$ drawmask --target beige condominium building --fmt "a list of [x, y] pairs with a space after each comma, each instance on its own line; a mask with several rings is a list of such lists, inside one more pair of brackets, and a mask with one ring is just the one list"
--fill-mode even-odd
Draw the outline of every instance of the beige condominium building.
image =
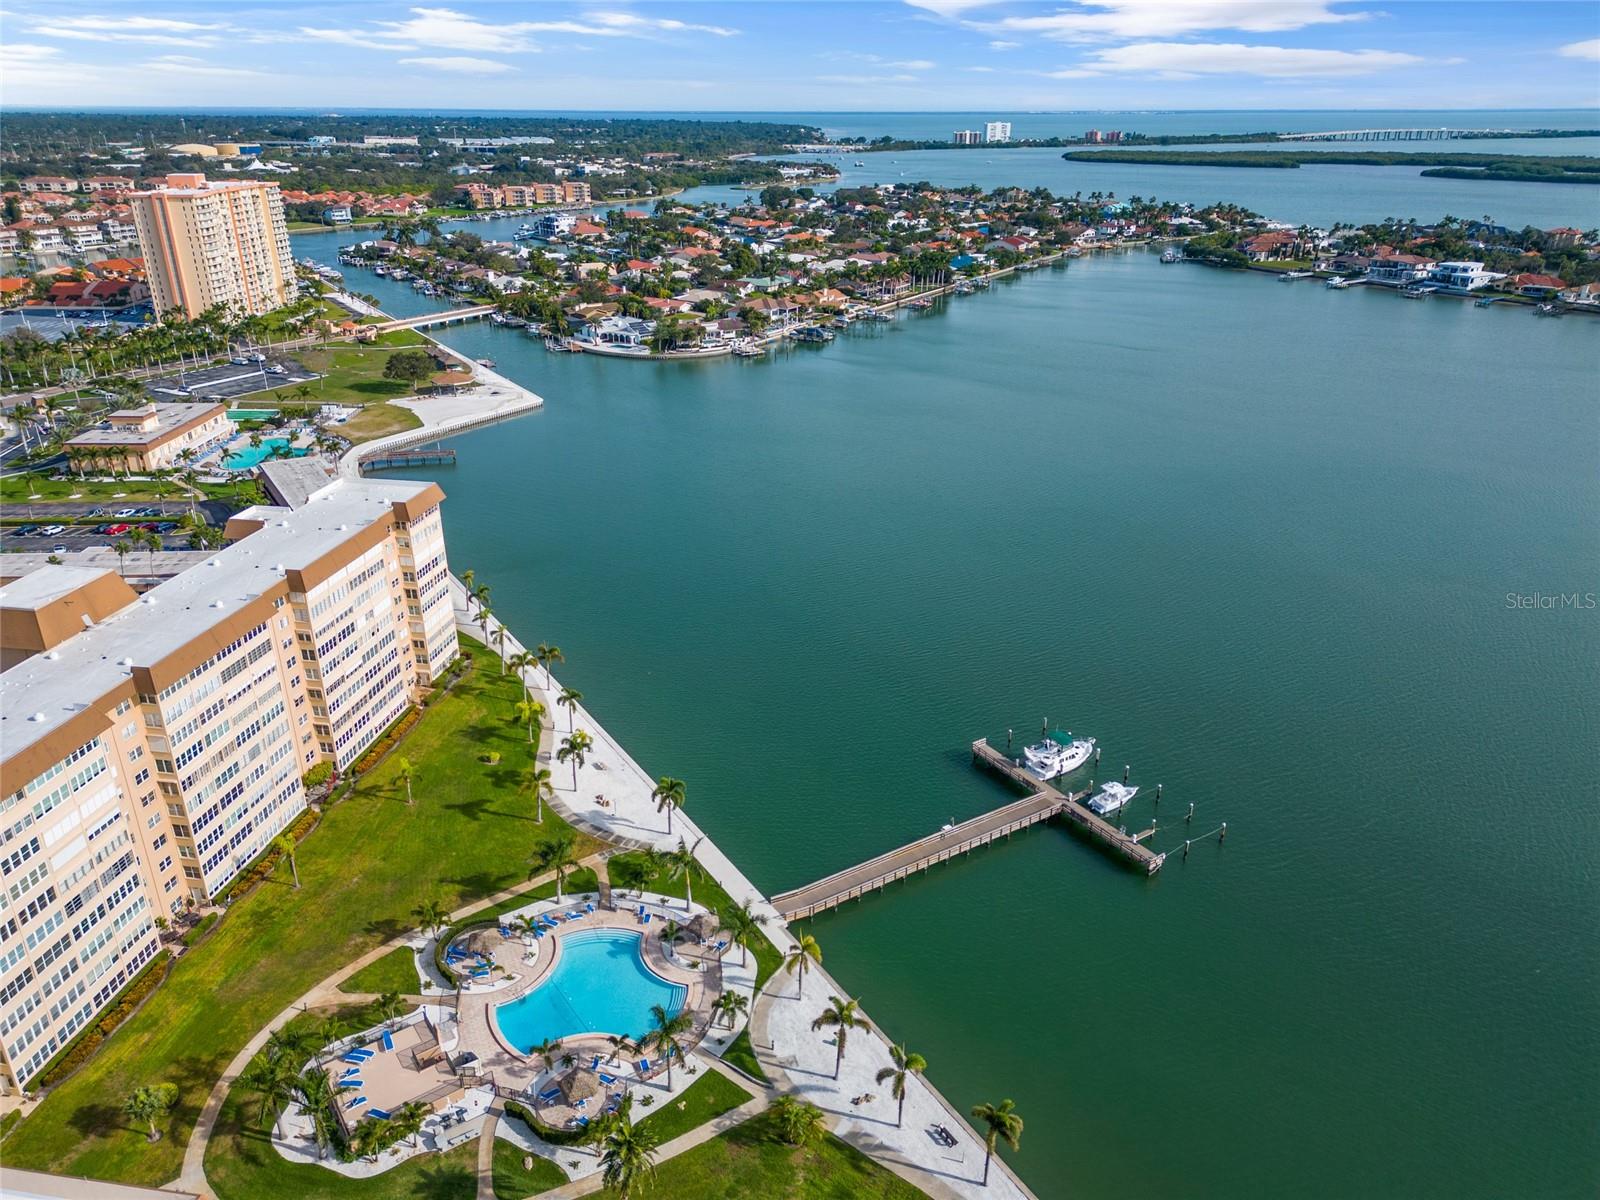
[[104, 421], [69, 440], [64, 446], [73, 469], [143, 472], [170, 469], [180, 465], [185, 451], [199, 451], [218, 439], [231, 436], [237, 430], [221, 403], [153, 403], [113, 412]]
[[238, 315], [262, 314], [296, 299], [297, 289], [285, 216], [278, 184], [264, 181], [208, 181], [203, 174], [168, 174], [163, 187], [132, 194], [129, 198], [157, 314], [178, 308], [191, 318], [219, 303]]
[[437, 484], [391, 480], [337, 480], [312, 491], [294, 506], [256, 506], [229, 521], [230, 546], [138, 597], [112, 571], [46, 566], [0, 588], [0, 843], [0, 1088], [24, 1088], [158, 951], [156, 921], [212, 898], [305, 809], [303, 775], [319, 762], [346, 768], [412, 706], [458, 653]]

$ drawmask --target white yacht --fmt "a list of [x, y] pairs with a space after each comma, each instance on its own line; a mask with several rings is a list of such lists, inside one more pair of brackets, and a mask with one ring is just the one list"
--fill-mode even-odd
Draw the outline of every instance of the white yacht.
[[1070, 732], [1062, 733], [1058, 729], [1043, 740], [1023, 750], [1023, 760], [1027, 769], [1042, 780], [1049, 780], [1072, 771], [1083, 765], [1094, 752], [1095, 738], [1075, 738]]
[[1087, 801], [1087, 806], [1098, 815], [1103, 816], [1113, 815], [1131, 801], [1140, 789], [1136, 786], [1131, 787], [1112, 781], [1104, 784], [1100, 792]]
[[1340, 276], [1334, 276], [1328, 279], [1325, 286], [1330, 289], [1344, 289], [1350, 287], [1350, 282], [1348, 278]]

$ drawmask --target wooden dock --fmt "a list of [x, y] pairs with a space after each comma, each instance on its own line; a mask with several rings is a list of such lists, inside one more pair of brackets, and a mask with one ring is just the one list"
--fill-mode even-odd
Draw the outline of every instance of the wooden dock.
[[1058, 811], [1070, 824], [1148, 875], [1157, 872], [1165, 861], [1165, 855], [1151, 850], [1142, 843], [1154, 830], [1147, 830], [1137, 834], [1124, 833], [1121, 829], [1085, 807], [1082, 801], [1088, 798], [1088, 792], [1067, 796], [1046, 784], [1042, 784], [1020, 765], [990, 745], [985, 738], [971, 744], [975, 763], [995, 770], [1016, 785], [1052, 794], [1060, 801]]
[[786, 921], [808, 918], [954, 857], [1058, 816], [1148, 875], [1159, 870], [1166, 857], [1141, 844], [1154, 830], [1129, 835], [1083, 806], [1089, 792], [1064, 793], [1037, 778], [982, 739], [971, 744], [975, 763], [993, 769], [1029, 793], [1024, 798], [947, 828], [805, 886], [773, 896], [772, 903]]
[[397, 448], [387, 451], [381, 451], [357, 460], [361, 471], [401, 468], [429, 465], [455, 465], [457, 452], [451, 448], [408, 449]]

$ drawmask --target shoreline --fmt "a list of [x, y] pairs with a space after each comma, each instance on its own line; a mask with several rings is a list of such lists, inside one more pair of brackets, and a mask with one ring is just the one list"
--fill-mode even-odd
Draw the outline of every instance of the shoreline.
[[[819, 1105], [832, 1119], [832, 1132], [937, 1200], [949, 1197], [1039, 1200], [998, 1152], [988, 1187], [979, 1186], [983, 1143], [965, 1116], [923, 1075], [912, 1075], [906, 1084], [906, 1122], [900, 1129], [848, 1102], [852, 1093], [876, 1090], [875, 1069], [888, 1062], [889, 1040], [875, 1020], [862, 1034], [875, 1051], [870, 1062], [860, 1046], [835, 1081], [831, 1076], [833, 1048], [811, 1029], [809, 1017], [829, 993], [850, 996], [820, 964], [811, 967], [800, 1005], [793, 1002], [790, 973], [775, 974], [753, 1004], [749, 1019], [752, 1049], [780, 1092], [797, 1095]], [[570, 724], [588, 730], [594, 738], [593, 757], [578, 769], [578, 788], [558, 787], [550, 803], [570, 824], [625, 847], [675, 848], [680, 840], [692, 847], [703, 868], [736, 902], [747, 903], [767, 920], [762, 931], [782, 955], [791, 952], [798, 943], [767, 897], [684, 810], [672, 813], [670, 834], [649, 795], [656, 782], [582, 704], [572, 706]], [[467, 610], [465, 588], [452, 573], [450, 583], [458, 632], [480, 641], [484, 625]], [[958, 1133], [959, 1160], [931, 1149], [923, 1130], [933, 1123], [947, 1124]], [[535, 670], [523, 677], [554, 714], [561, 685], [551, 675]], [[519, 654], [525, 647], [499, 618], [490, 615], [489, 629], [505, 631], [501, 655]], [[606, 809], [578, 800], [593, 788], [610, 802]], [[550, 749], [540, 748], [541, 763], [554, 758]], [[551, 734], [558, 732], [559, 717], [552, 716]], [[891, 1101], [880, 1095], [877, 1103], [886, 1107]]]

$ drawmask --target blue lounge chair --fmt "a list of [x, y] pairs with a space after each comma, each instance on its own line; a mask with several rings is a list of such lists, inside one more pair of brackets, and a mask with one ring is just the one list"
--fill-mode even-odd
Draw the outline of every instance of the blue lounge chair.
[[596, 906], [593, 901], [585, 903], [584, 912], [593, 914], [596, 910]]
[[577, 1124], [579, 1128], [587, 1128], [590, 1123], [590, 1119], [586, 1116], [579, 1116], [577, 1119]]
[[560, 1097], [561, 1094], [559, 1088], [553, 1087], [539, 1093], [537, 1098], [542, 1102], [549, 1103]]
[[652, 1067], [649, 1059], [642, 1059], [635, 1063], [636, 1074], [642, 1076], [648, 1073]]
[[347, 1078], [341, 1079], [336, 1083], [336, 1090], [359, 1090], [365, 1086], [364, 1080], [359, 1075]]
[[358, 1095], [346, 1103], [345, 1108], [347, 1112], [366, 1104], [368, 1101], [364, 1095]]
[[636, 919], [641, 922], [645, 919], [645, 909], [642, 903], [636, 907]]
[[358, 1054], [353, 1051], [342, 1056], [340, 1061], [352, 1064], [359, 1065], [365, 1063], [367, 1056]]
[[603, 1086], [609, 1086], [618, 1082], [618, 1077], [604, 1072], [597, 1072], [598, 1079]]
[[601, 1055], [597, 1054], [593, 1056], [590, 1069], [597, 1072], [603, 1059]]
[[359, 1047], [351, 1050], [349, 1053], [360, 1057], [364, 1060], [373, 1057], [375, 1052], [368, 1048], [364, 1047]]
[[380, 1040], [383, 1050], [387, 1052], [394, 1050], [394, 1044], [391, 1031], [386, 1029], [382, 1032]]
[[643, 917], [644, 924], [649, 925], [652, 919], [652, 913], [646, 912]]
[[388, 1111], [376, 1108], [369, 1108], [368, 1115], [381, 1120], [389, 1120], [391, 1115]]

